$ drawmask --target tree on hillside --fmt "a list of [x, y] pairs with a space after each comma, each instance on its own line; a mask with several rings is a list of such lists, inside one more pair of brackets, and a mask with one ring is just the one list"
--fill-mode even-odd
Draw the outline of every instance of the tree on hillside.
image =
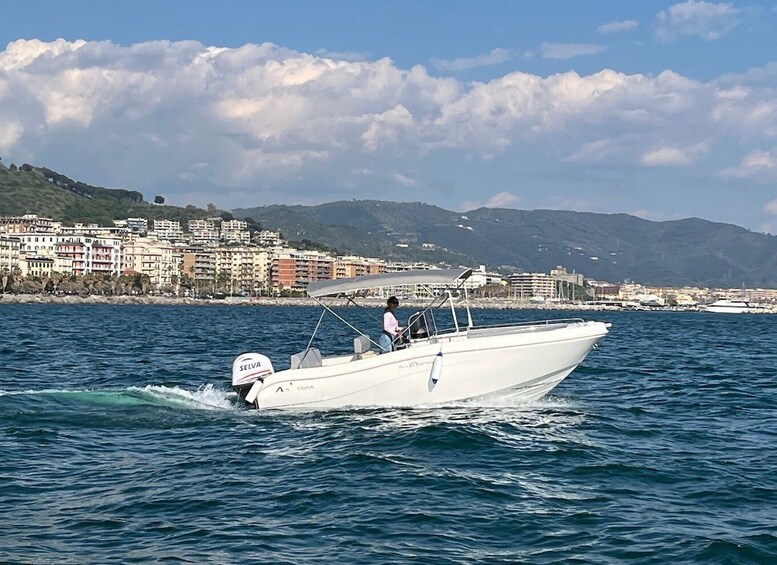
[[160, 205], [166, 204], [165, 203], [165, 198], [163, 197], [164, 196], [158, 195], [154, 197], [154, 203]]
[[247, 224], [248, 229], [251, 231], [261, 231], [261, 226], [259, 222], [258, 222], [253, 218], [249, 217], [245, 217], [244, 220]]

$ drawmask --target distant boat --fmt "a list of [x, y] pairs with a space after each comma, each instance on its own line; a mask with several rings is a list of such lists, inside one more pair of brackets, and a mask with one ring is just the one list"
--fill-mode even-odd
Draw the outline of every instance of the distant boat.
[[663, 308], [666, 304], [665, 299], [654, 294], [649, 295], [640, 297], [639, 304], [644, 307], [655, 308]]
[[703, 311], [719, 313], [734, 313], [738, 314], [752, 312], [753, 308], [748, 302], [741, 300], [734, 300], [720, 299], [708, 305], [702, 306]]

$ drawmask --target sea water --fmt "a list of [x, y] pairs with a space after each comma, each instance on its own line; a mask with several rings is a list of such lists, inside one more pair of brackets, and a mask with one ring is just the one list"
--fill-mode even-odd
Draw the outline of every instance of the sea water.
[[[227, 307], [70, 305], [0, 305], [0, 563], [161, 562], [216, 563], [383, 562], [665, 562], [777, 563], [777, 316], [662, 312], [598, 312], [573, 314], [612, 323], [611, 332], [572, 375], [544, 399], [530, 404], [467, 402], [444, 408], [369, 408], [321, 411], [247, 411], [238, 407], [229, 386], [231, 361], [244, 350], [265, 353], [283, 370], [290, 355], [304, 349], [320, 312], [306, 307]], [[324, 321], [319, 348], [324, 352], [348, 350], [353, 334]], [[485, 324], [548, 317], [547, 311], [475, 311], [476, 322]], [[346, 313], [378, 335], [381, 312], [351, 309]]]

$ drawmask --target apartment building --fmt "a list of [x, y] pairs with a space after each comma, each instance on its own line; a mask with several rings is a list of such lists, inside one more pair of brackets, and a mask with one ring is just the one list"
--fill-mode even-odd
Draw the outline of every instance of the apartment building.
[[284, 245], [279, 231], [263, 230], [254, 233], [254, 242], [263, 247], [274, 247]]
[[234, 247], [221, 247], [215, 250], [215, 260], [216, 278], [219, 282], [227, 284], [230, 292], [234, 294], [259, 294], [268, 292], [270, 267], [269, 262], [269, 254], [263, 249], [245, 246], [238, 246]]
[[21, 243], [21, 247], [20, 251], [22, 255], [31, 256], [42, 256], [53, 257], [55, 252], [55, 247], [59, 240], [59, 236], [55, 232], [39, 231], [25, 231], [23, 232], [15, 232], [16, 237], [18, 237]]
[[11, 234], [18, 234], [30, 232], [37, 233], [54, 233], [61, 224], [50, 218], [39, 217], [35, 214], [26, 214], [22, 216], [0, 217], [0, 232]]
[[508, 276], [511, 296], [521, 299], [551, 299], [556, 297], [556, 279], [548, 274], [542, 273], [515, 273]]
[[127, 227], [130, 231], [134, 233], [145, 234], [148, 232], [148, 220], [144, 218], [126, 218]]
[[334, 263], [334, 278], [337, 279], [368, 275], [378, 274], [386, 272], [386, 265], [385, 261], [377, 259], [354, 256], [339, 256]]
[[77, 275], [92, 274], [101, 274], [107, 276], [113, 275], [117, 276], [121, 274], [122, 266], [122, 238], [117, 236], [97, 237], [86, 235], [71, 234], [57, 236], [52, 253], [45, 255], [54, 258], [61, 258], [58, 264], [60, 267], [70, 265], [70, 272]]
[[478, 269], [473, 269], [472, 273], [462, 286], [469, 290], [473, 290], [487, 285], [491, 285], [495, 284], [499, 285], [503, 284], [503, 278], [500, 274], [487, 271], [485, 265], [479, 265]]
[[250, 243], [250, 233], [248, 230], [246, 221], [233, 219], [228, 221], [221, 221], [221, 231], [220, 235], [222, 240], [227, 243], [233, 243], [245, 245]]
[[237, 247], [221, 247], [217, 249], [215, 254], [216, 260], [216, 277], [218, 282], [224, 283], [228, 278], [228, 286], [229, 292], [234, 294], [244, 293], [249, 294], [253, 292], [254, 280], [254, 261], [253, 254], [254, 248], [239, 246]]
[[0, 272], [6, 271], [11, 272], [20, 268], [19, 265], [21, 245], [19, 237], [2, 235], [0, 238]]
[[271, 258], [270, 254], [266, 251], [258, 248], [254, 248], [253, 259], [254, 257], [254, 293], [264, 295], [269, 294], [270, 290]]
[[25, 257], [19, 261], [19, 265], [22, 276], [44, 278], [51, 276], [54, 270], [55, 260], [47, 257]]
[[182, 256], [182, 273], [191, 278], [194, 283], [195, 289], [211, 288], [214, 283], [216, 274], [216, 254], [214, 249], [190, 247], [184, 250]]
[[216, 220], [220, 222], [220, 218], [216, 219], [211, 218], [207, 219], [194, 219], [188, 221], [188, 230], [190, 233], [190, 243], [194, 245], [198, 244], [203, 245], [209, 244], [216, 245], [220, 237], [220, 232], [218, 224]]
[[276, 294], [285, 290], [304, 291], [310, 281], [325, 280], [334, 278], [334, 267], [335, 259], [329, 255], [316, 251], [303, 251], [290, 248], [273, 255], [270, 273], [270, 283], [271, 291]]
[[176, 221], [164, 219], [154, 220], [154, 233], [157, 239], [161, 241], [176, 242], [180, 242], [184, 240], [182, 227], [179, 221]]
[[168, 241], [163, 241], [148, 237], [141, 237], [125, 242], [123, 249], [123, 267], [122, 272], [126, 274], [138, 273], [149, 277], [151, 285], [157, 289], [162, 289], [172, 285], [172, 277], [180, 274], [179, 254], [175, 253], [172, 244]]

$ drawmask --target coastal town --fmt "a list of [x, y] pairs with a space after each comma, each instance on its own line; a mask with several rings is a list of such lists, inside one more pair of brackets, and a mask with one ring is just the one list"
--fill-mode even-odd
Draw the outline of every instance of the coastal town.
[[[449, 267], [421, 262], [392, 261], [380, 258], [338, 255], [305, 239], [301, 245], [286, 240], [280, 232], [261, 228], [254, 223], [233, 218], [229, 213], [204, 219], [192, 219], [185, 224], [169, 219], [128, 218], [114, 221], [112, 226], [78, 224], [67, 226], [54, 219], [31, 214], [0, 218], [0, 290], [3, 294], [98, 295], [138, 295], [232, 300], [303, 296], [309, 282], [391, 272]], [[773, 311], [777, 305], [777, 289], [674, 287], [650, 287], [634, 281], [616, 282], [594, 280], [559, 266], [545, 273], [519, 271], [507, 273], [489, 272], [483, 265], [471, 266], [474, 272], [465, 283], [471, 297], [511, 304], [540, 307], [579, 305], [634, 309], [699, 309], [720, 299], [746, 301], [761, 311]], [[422, 289], [405, 290], [405, 298], [421, 298]]]

